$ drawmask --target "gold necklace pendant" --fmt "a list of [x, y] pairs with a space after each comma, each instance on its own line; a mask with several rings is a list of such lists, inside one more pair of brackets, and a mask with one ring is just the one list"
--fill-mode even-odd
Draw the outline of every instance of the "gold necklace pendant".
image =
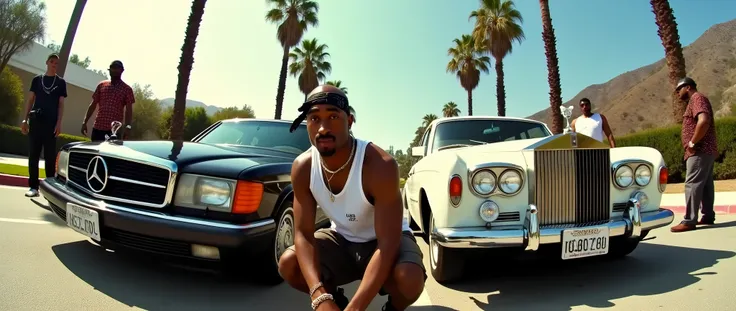
[[334, 202], [335, 200], [334, 194], [330, 192], [330, 198], [331, 202]]

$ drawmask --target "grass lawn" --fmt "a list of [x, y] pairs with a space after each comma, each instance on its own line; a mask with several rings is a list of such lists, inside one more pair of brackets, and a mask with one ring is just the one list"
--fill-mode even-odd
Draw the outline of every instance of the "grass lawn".
[[[28, 177], [28, 167], [24, 166], [10, 164], [0, 163], [0, 174], [14, 175]], [[46, 176], [45, 171], [42, 167], [39, 171], [39, 178], [45, 178]]]
[[[718, 180], [714, 181], [715, 192], [736, 191], [736, 180], [732, 179], [730, 180]], [[665, 193], [684, 193], [684, 183], [677, 184], [668, 184], [666, 188]]]

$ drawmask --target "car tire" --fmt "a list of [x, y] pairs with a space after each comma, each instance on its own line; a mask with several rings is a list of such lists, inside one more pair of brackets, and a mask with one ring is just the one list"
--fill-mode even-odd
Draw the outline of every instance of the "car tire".
[[260, 278], [261, 282], [268, 285], [278, 285], [284, 281], [278, 271], [278, 266], [279, 260], [288, 247], [294, 245], [294, 230], [295, 226], [293, 204], [291, 199], [288, 199], [283, 202], [281, 207], [275, 218], [277, 222], [274, 234], [270, 242], [271, 247], [267, 261], [264, 266]]
[[461, 250], [444, 247], [438, 244], [432, 236], [432, 234], [435, 230], [435, 221], [433, 215], [430, 214], [430, 223], [428, 237], [429, 235], [429, 252], [430, 270], [432, 275], [438, 283], [449, 283], [461, 277], [464, 269], [464, 259]]

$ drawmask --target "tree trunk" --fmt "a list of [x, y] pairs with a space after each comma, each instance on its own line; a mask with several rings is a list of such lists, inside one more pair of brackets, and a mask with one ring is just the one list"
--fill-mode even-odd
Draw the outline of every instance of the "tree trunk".
[[182, 48], [182, 53], [178, 68], [179, 72], [172, 119], [172, 123], [169, 140], [182, 140], [184, 129], [186, 104], [186, 100], [190, 76], [194, 60], [193, 57], [200, 25], [204, 11], [206, 0], [193, 0], [190, 14], [186, 30], [185, 39]]
[[72, 45], [75, 38], [76, 32], [80, 22], [83, 11], [87, 1], [85, 0], [77, 0], [68, 25], [64, 40], [60, 49], [59, 56], [59, 61], [57, 67], [57, 75], [63, 78], [65, 73], [69, 58]]
[[468, 89], [467, 91], [468, 97], [468, 116], [472, 116], [473, 115], [472, 102], [472, 90]]
[[289, 57], [289, 50], [290, 50], [288, 46], [286, 46], [283, 51], [282, 64], [280, 73], [278, 86], [276, 100], [276, 106], [274, 119], [280, 120], [281, 118], [283, 107], [283, 103], [285, 91], [285, 87], [287, 74], [287, 70]]
[[551, 20], [548, 0], [540, 0], [540, 5], [543, 29], [542, 35], [545, 48], [545, 54], [547, 59], [548, 77], [548, 81], [550, 89], [550, 117], [552, 125], [552, 130], [553, 134], [559, 134], [563, 132], [563, 123], [560, 106], [562, 105], [560, 79], [557, 52], [556, 49], [556, 40]]
[[687, 103], [681, 100], [675, 91], [673, 90], [679, 80], [686, 76], [686, 65], [678, 35], [677, 24], [668, 0], [650, 0], [656, 23], [658, 27], [658, 33], [665, 51], [666, 62], [669, 70], [669, 81], [672, 88], [672, 109], [673, 117], [676, 123], [681, 123]]
[[504, 116], [506, 115], [505, 95], [503, 65], [502, 58], [496, 58], [496, 62], [495, 66], [497, 77], [497, 102], [498, 116]]

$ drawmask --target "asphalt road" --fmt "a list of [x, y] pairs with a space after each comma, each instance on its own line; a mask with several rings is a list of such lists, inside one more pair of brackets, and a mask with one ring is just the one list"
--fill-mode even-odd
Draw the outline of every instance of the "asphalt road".
[[[736, 273], [736, 216], [719, 216], [717, 225], [707, 229], [675, 235], [664, 228], [652, 234], [658, 238], [643, 242], [637, 250], [625, 260], [583, 260], [563, 262], [524, 261], [515, 263], [489, 258], [476, 257], [466, 273], [467, 280], [447, 287], [437, 284], [430, 275], [423, 297], [409, 310], [540, 310], [551, 311], [574, 310], [733, 310]], [[138, 256], [134, 257], [101, 249], [83, 238], [45, 209], [45, 199], [29, 200], [23, 196], [24, 189], [0, 186], [0, 310], [131, 310], [310, 310], [308, 298], [283, 284], [272, 288], [258, 286], [246, 281], [227, 281], [210, 272], [189, 270], [170, 266]], [[385, 299], [378, 296], [369, 310], [379, 310]], [[352, 296], [357, 286], [357, 282], [345, 290]], [[426, 244], [419, 242], [426, 255]]]

